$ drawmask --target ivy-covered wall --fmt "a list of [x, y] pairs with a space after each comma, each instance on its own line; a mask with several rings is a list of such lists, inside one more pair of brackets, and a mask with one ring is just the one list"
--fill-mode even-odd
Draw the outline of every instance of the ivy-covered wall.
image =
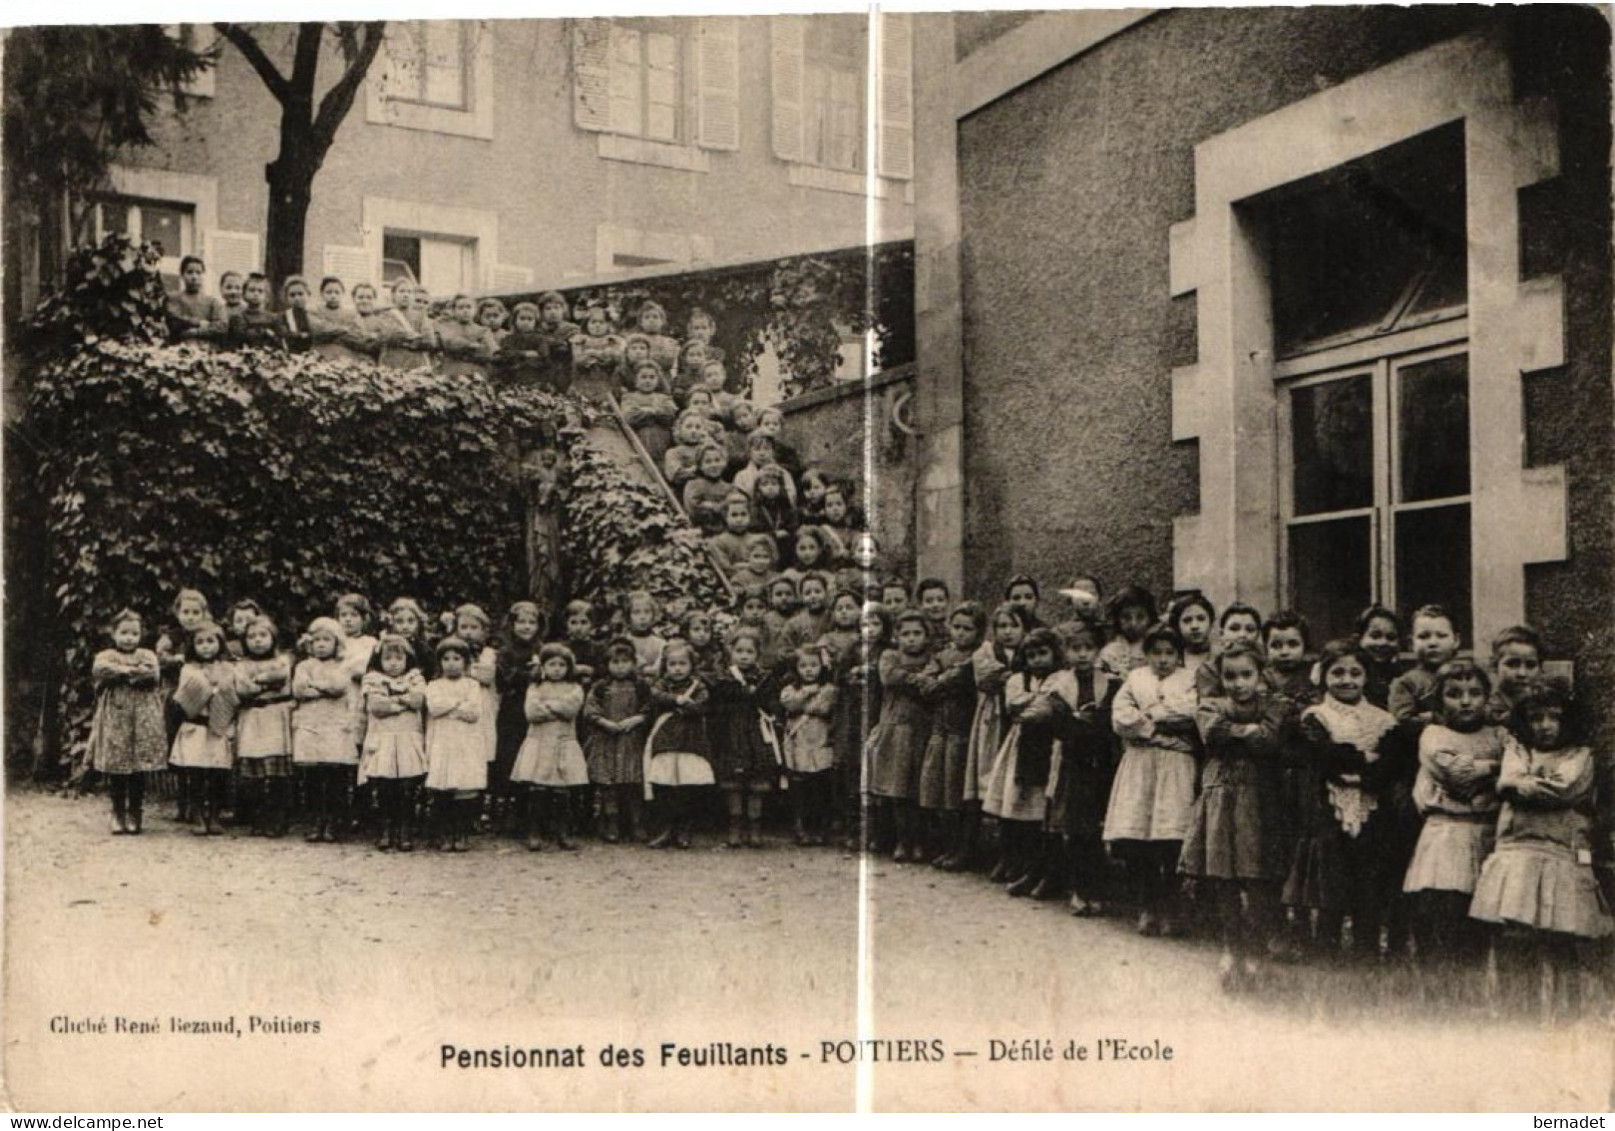
[[[648, 299], [657, 302], [668, 313], [667, 333], [682, 337], [691, 310], [700, 308], [712, 316], [716, 325], [714, 343], [725, 350], [731, 391], [748, 392], [759, 354], [770, 345], [781, 362], [784, 394], [788, 397], [833, 385], [842, 335], [874, 333], [876, 345], [873, 361], [883, 369], [914, 361], [914, 276], [913, 241], [906, 240], [721, 268], [650, 277], [602, 286], [560, 288], [580, 321], [584, 308], [597, 302], [615, 312], [624, 333], [632, 332], [638, 307]], [[508, 297], [507, 302], [537, 300], [534, 293]]]
[[[71, 763], [90, 707], [87, 667], [113, 612], [130, 605], [160, 625], [179, 588], [200, 588], [221, 616], [228, 601], [252, 596], [288, 628], [331, 610], [334, 597], [352, 589], [380, 604], [407, 593], [435, 609], [470, 600], [498, 609], [534, 593], [528, 567], [529, 519], [542, 495], [560, 544], [566, 595], [590, 598], [607, 614], [632, 587], [711, 605], [722, 589], [692, 527], [661, 493], [624, 475], [587, 438], [595, 408], [584, 401], [489, 380], [333, 362], [315, 355], [164, 344], [155, 251], [117, 238], [76, 255], [69, 285], [40, 308], [28, 345], [32, 372], [26, 413], [8, 432], [6, 601], [8, 764], [54, 770], [57, 750]], [[551, 450], [559, 480], [538, 471]]]

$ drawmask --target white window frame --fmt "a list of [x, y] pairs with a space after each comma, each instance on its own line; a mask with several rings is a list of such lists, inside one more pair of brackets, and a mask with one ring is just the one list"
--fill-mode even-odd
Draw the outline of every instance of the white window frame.
[[[576, 128], [596, 133], [599, 158], [701, 173], [711, 171], [710, 151], [739, 149], [739, 22], [733, 18], [620, 17], [580, 20], [573, 24], [571, 38], [573, 121]], [[651, 67], [653, 38], [671, 40], [670, 67]], [[649, 113], [652, 105], [668, 106], [675, 116], [671, 129], [653, 128]], [[671, 92], [652, 80], [661, 72], [671, 72]]]
[[[1472, 528], [1475, 499], [1472, 479], [1469, 494], [1400, 502], [1402, 454], [1397, 434], [1401, 383], [1394, 378], [1401, 369], [1448, 357], [1470, 356], [1467, 319], [1443, 322], [1436, 332], [1407, 331], [1302, 355], [1274, 366], [1274, 378], [1279, 384], [1276, 406], [1279, 454], [1276, 485], [1279, 502], [1279, 601], [1282, 608], [1295, 608], [1295, 597], [1290, 584], [1290, 533], [1293, 526], [1363, 517], [1369, 518], [1371, 536], [1370, 601], [1395, 609], [1403, 602], [1397, 591], [1396, 519], [1403, 513], [1461, 505], [1470, 508]], [[1292, 391], [1362, 376], [1369, 377], [1372, 391], [1372, 499], [1367, 506], [1303, 515], [1295, 514]], [[1473, 608], [1463, 609], [1462, 621], [1473, 623]], [[1478, 553], [1471, 530], [1471, 555]]]
[[491, 21], [457, 21], [466, 40], [464, 79], [467, 105], [459, 107], [433, 104], [401, 96], [389, 90], [397, 65], [390, 56], [385, 42], [366, 82], [366, 122], [373, 124], [487, 140], [494, 137], [495, 58], [497, 34]]

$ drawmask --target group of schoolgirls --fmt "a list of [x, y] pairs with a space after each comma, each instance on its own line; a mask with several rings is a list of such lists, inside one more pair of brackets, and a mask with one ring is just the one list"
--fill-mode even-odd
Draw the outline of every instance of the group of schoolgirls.
[[510, 307], [497, 297], [456, 294], [434, 315], [430, 293], [406, 277], [388, 286], [389, 303], [373, 283], [357, 282], [350, 293], [341, 278], [326, 275], [315, 284], [298, 274], [281, 282], [278, 304], [271, 299], [271, 283], [263, 273], [226, 271], [218, 280], [217, 295], [204, 293], [205, 263], [194, 254], [181, 260], [181, 289], [165, 297], [170, 340], [315, 352], [340, 361], [364, 360], [401, 370], [433, 369], [451, 375], [476, 373], [564, 392], [576, 385], [580, 392], [621, 397], [623, 414], [660, 459], [670, 444], [676, 419], [697, 387], [705, 391], [695, 399], [698, 411], [727, 410], [733, 398], [722, 349], [712, 344], [716, 323], [704, 310], [691, 310], [684, 341], [669, 335], [665, 309], [650, 300], [637, 305], [632, 328], [619, 328], [613, 311], [601, 303], [579, 309], [576, 323], [566, 297], [554, 290]]
[[[974, 602], [953, 605], [942, 580], [920, 581], [908, 607], [901, 586], [883, 591], [874, 725], [864, 751], [876, 850], [954, 871], [981, 866], [1013, 896], [1068, 899], [1076, 916], [1104, 915], [1120, 900], [1135, 908], [1139, 934], [1171, 936], [1213, 916], [1223, 943], [1221, 974], [1230, 990], [1252, 985], [1267, 958], [1294, 960], [1311, 947], [1456, 960], [1479, 954], [1490, 926], [1526, 931], [1554, 967], [1589, 969], [1587, 948], [1613, 931], [1608, 899], [1594, 871], [1596, 762], [1568, 690], [1543, 675], [1541, 639], [1523, 624], [1497, 634], [1487, 664], [1462, 657], [1454, 618], [1433, 604], [1413, 611], [1406, 631], [1393, 611], [1375, 606], [1362, 612], [1354, 634], [1311, 651], [1306, 622], [1291, 611], [1267, 616], [1239, 602], [1218, 611], [1199, 593], [1182, 594], [1161, 617], [1149, 592], [1128, 586], [1102, 607], [1099, 584], [1084, 577], [1062, 592], [1075, 614], [1050, 627], [1040, 623], [1038, 584], [1018, 575], [990, 617]], [[982, 858], [984, 816], [997, 825], [996, 853]]]
[[761, 846], [764, 798], [794, 782], [799, 841], [830, 802], [831, 657], [805, 623], [788, 626], [806, 642], [783, 680], [772, 651], [787, 634], [767, 620], [676, 607], [678, 634], [662, 636], [663, 608], [647, 591], [628, 595], [621, 634], [601, 643], [591, 603], [573, 600], [564, 608], [565, 640], [544, 642], [545, 611], [525, 600], [510, 607], [497, 643], [489, 615], [471, 603], [443, 613], [434, 639], [426, 612], [413, 598], [399, 598], [385, 611], [385, 631], [373, 636], [370, 604], [358, 593], [340, 597], [331, 616], [313, 619], [289, 652], [274, 620], [253, 600], [239, 601], [216, 623], [203, 593], [182, 590], [152, 648], [143, 616], [126, 608], [108, 625], [112, 646], [96, 655], [91, 670], [96, 699], [89, 764], [109, 781], [114, 835], [141, 832], [147, 775], [172, 768], [179, 773], [179, 814], [196, 835], [218, 835], [232, 795], [236, 823], [271, 839], [287, 835], [296, 808], [306, 816], [309, 842], [335, 841], [349, 826], [356, 789], [377, 817], [378, 849], [410, 851], [423, 818], [439, 848], [465, 852], [481, 819], [525, 835], [528, 849], [577, 847], [571, 836], [580, 812], [597, 814], [605, 842], [645, 837], [644, 801], [656, 800], [656, 847], [690, 847], [703, 787], [716, 786], [726, 800], [730, 846]]

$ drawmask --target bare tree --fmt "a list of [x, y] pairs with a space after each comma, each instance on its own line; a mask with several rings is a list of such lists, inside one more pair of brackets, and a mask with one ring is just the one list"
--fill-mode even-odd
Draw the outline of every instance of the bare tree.
[[[386, 21], [307, 23], [297, 24], [290, 75], [282, 73], [251, 29], [236, 23], [215, 23], [216, 30], [245, 57], [281, 106], [280, 151], [265, 169], [269, 192], [264, 271], [275, 282], [302, 271], [306, 218], [312, 195], [312, 184], [383, 43]], [[344, 71], [316, 103], [316, 86], [323, 44], [328, 35], [336, 41]]]

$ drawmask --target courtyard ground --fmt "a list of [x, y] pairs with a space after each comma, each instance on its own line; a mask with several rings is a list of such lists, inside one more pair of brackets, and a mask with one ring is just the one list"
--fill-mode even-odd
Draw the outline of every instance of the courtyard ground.
[[[102, 800], [13, 789], [5, 805], [6, 951], [5, 1082], [10, 1106], [23, 1111], [372, 1109], [787, 1108], [874, 1109], [1269, 1109], [1606, 1110], [1611, 1102], [1613, 1035], [1601, 1018], [1542, 1030], [1527, 1016], [1488, 1021], [1476, 1008], [1422, 995], [1408, 971], [1325, 964], [1275, 969], [1261, 992], [1230, 998], [1216, 988], [1216, 949], [1204, 943], [1138, 939], [1121, 920], [1073, 920], [1060, 905], [1011, 900], [978, 877], [880, 861], [869, 866], [832, 849], [725, 850], [708, 841], [685, 853], [589, 843], [578, 854], [528, 853], [517, 843], [479, 836], [469, 854], [380, 854], [367, 844], [194, 837], [159, 814], [140, 838], [108, 836]], [[551, 1067], [482, 1067], [505, 1048], [550, 1050]]]

